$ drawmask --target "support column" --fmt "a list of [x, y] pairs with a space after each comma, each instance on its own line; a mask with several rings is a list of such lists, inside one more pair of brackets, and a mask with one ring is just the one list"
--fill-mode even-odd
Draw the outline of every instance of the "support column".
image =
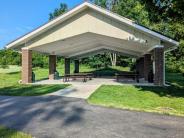
[[144, 78], [144, 57], [139, 58], [136, 62], [136, 70], [139, 74], [139, 78]]
[[32, 83], [32, 51], [27, 49], [22, 49], [22, 77], [21, 75], [22, 79], [22, 82], [23, 84]]
[[65, 58], [65, 74], [70, 74], [70, 58]]
[[49, 55], [49, 80], [53, 80], [54, 78], [54, 74], [56, 70], [56, 55]]
[[74, 60], [74, 66], [75, 64], [74, 69], [74, 73], [79, 73], [79, 60]]
[[155, 66], [154, 73], [154, 84], [159, 86], [163, 86], [164, 84], [164, 49], [161, 45], [160, 47], [155, 48], [153, 53], [154, 55], [154, 68]]
[[151, 54], [145, 54], [144, 57], [144, 75], [145, 81], [148, 81], [148, 77], [151, 70], [151, 63], [152, 65], [151, 60]]

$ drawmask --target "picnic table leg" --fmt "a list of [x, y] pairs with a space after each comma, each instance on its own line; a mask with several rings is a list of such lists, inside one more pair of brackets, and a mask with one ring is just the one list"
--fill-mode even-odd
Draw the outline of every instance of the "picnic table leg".
[[68, 83], [70, 81], [70, 77], [68, 77]]
[[86, 82], [86, 77], [84, 77], [83, 82]]
[[136, 78], [137, 83], [139, 83], [139, 77], [137, 75]]
[[119, 80], [118, 76], [117, 75], [116, 77], [117, 83]]

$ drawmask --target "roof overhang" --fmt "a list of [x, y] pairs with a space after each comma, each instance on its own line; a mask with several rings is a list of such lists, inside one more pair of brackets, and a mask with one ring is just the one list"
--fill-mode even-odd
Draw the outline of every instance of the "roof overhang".
[[[50, 48], [54, 49], [56, 49], [52, 51], [58, 55], [64, 54], [61, 56], [74, 57], [81, 57], [87, 54], [88, 53], [97, 53], [97, 51], [120, 51], [118, 52], [123, 53], [126, 55], [133, 55], [137, 57], [141, 56], [145, 51], [149, 51], [150, 48], [145, 48], [144, 46], [139, 49], [134, 50], [131, 46], [132, 43], [126, 43], [126, 41], [124, 41], [114, 38], [92, 33], [86, 33], [76, 36], [74, 36], [65, 40], [66, 42], [63, 40], [51, 43], [44, 45], [42, 45], [32, 48], [32, 50], [41, 51], [39, 52], [51, 54], [46, 50], [50, 50], [50, 52], [52, 52]], [[171, 48], [172, 49], [180, 44], [178, 42], [161, 34], [160, 34], [142, 26], [137, 24], [133, 21], [111, 12], [107, 10], [95, 5], [88, 2], [85, 2], [80, 5], [74, 8], [62, 15], [50, 21], [42, 26], [23, 36], [8, 44], [7, 44], [6, 48], [17, 49], [21, 47], [25, 47], [27, 42], [36, 37], [53, 28], [53, 27], [58, 25], [88, 8], [96, 11], [97, 12], [109, 17], [110, 18], [117, 21], [122, 23], [132, 28], [150, 36], [151, 37], [158, 38], [161, 42], [169, 44]], [[76, 42], [75, 45], [64, 48], [62, 49], [66, 49], [66, 53], [57, 53], [60, 48], [65, 44], [65, 46], [71, 42], [75, 39], [79, 39], [80, 37], [81, 41], [80, 42]], [[120, 45], [120, 43], [127, 44], [128, 47]], [[73, 50], [67, 50], [68, 47]], [[89, 41], [90, 42], [86, 42], [86, 39]], [[81, 45], [78, 48], [77, 45]], [[89, 39], [86, 38], [87, 36]]]

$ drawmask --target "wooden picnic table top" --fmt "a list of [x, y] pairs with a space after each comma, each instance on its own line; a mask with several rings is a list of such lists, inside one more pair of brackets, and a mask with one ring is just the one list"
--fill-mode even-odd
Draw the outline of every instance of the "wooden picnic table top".
[[85, 76], [92, 75], [92, 73], [75, 73], [71, 74], [64, 74], [67, 76]]
[[140, 74], [132, 73], [128, 74], [130, 73], [124, 73], [126, 74], [114, 74], [117, 76], [138, 76]]

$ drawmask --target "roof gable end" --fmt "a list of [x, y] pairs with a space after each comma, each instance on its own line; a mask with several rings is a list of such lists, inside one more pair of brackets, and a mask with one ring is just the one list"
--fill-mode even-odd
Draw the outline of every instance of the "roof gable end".
[[179, 43], [176, 41], [167, 37], [142, 26], [137, 24], [133, 21], [119, 15], [107, 10], [95, 5], [88, 2], [85, 2], [67, 12], [64, 14], [50, 21], [42, 26], [27, 34], [23, 36], [8, 44], [7, 44], [6, 48], [13, 48], [17, 46], [25, 43], [29, 40], [33, 38], [46, 31], [54, 26], [59, 24], [80, 12], [88, 8], [92, 9], [101, 13], [112, 18], [130, 26], [141, 31], [150, 35], [158, 38], [162, 40], [170, 43], [174, 45], [178, 45]]

